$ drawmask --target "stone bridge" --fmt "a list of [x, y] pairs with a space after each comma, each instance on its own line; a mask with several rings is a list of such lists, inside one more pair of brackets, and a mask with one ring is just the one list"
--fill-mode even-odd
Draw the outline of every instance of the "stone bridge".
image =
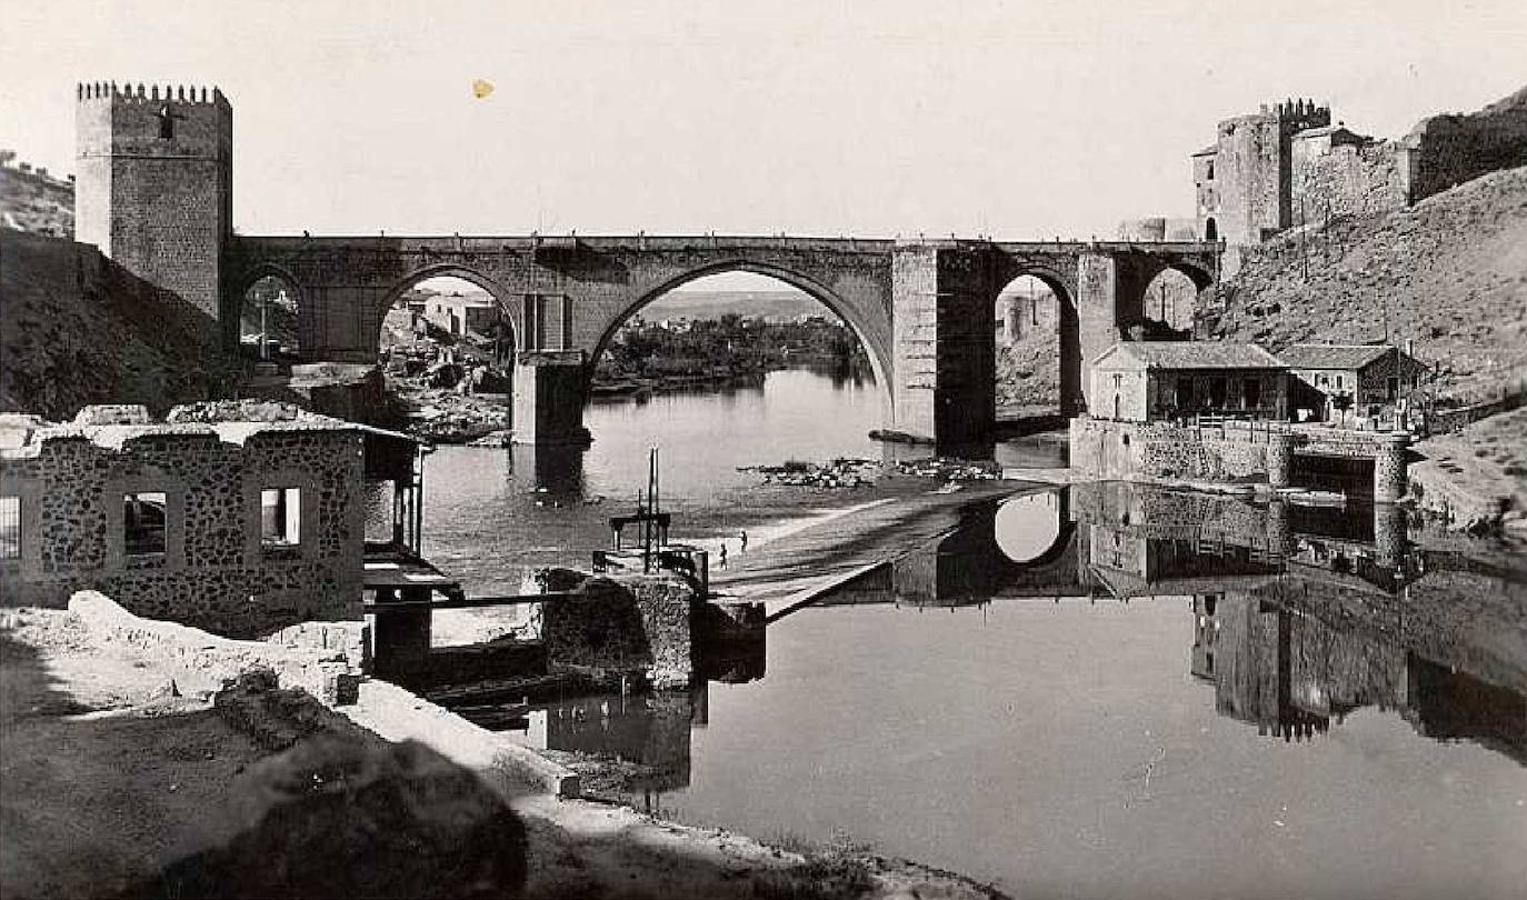
[[306, 361], [375, 361], [383, 315], [406, 290], [429, 277], [454, 276], [476, 284], [494, 297], [514, 331], [517, 354], [513, 417], [516, 442], [550, 444], [579, 439], [588, 372], [617, 329], [643, 306], [688, 281], [721, 272], [743, 271], [772, 276], [815, 298], [851, 326], [866, 349], [885, 398], [885, 426], [951, 450], [987, 441], [995, 418], [993, 312], [998, 293], [1015, 278], [1029, 274], [1046, 283], [1061, 301], [1062, 403], [1070, 410], [1086, 409], [1084, 365], [1121, 337], [1129, 326], [1144, 319], [1145, 288], [1166, 268], [1183, 272], [1202, 290], [1218, 278], [1220, 245], [1211, 243], [1029, 242], [694, 236], [528, 236], [509, 237], [230, 237], [224, 250], [218, 314], [230, 342], [237, 339], [238, 308], [255, 280], [274, 275], [298, 300], [300, 353]]

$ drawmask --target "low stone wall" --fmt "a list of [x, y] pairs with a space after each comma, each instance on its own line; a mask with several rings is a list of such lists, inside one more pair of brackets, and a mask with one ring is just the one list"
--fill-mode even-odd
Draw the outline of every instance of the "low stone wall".
[[324, 650], [222, 638], [194, 628], [170, 622], [142, 618], [129, 612], [106, 595], [93, 591], [79, 591], [70, 598], [68, 609], [83, 622], [95, 640], [105, 645], [120, 644], [162, 662], [183, 694], [213, 693], [242, 674], [258, 668], [274, 671], [283, 686], [301, 688], [328, 705], [354, 703], [361, 674], [349, 666], [344, 650]]
[[694, 674], [692, 634], [700, 601], [686, 582], [673, 575], [641, 575], [612, 578], [598, 577], [585, 580], [572, 596], [544, 605], [542, 637], [546, 648], [548, 672], [584, 675], [598, 682], [618, 682], [623, 678], [645, 679], [658, 689], [687, 686]]
[[1070, 421], [1070, 466], [1092, 476], [1106, 479], [1139, 480], [1225, 481], [1268, 480], [1269, 472], [1280, 468], [1286, 478], [1288, 440], [1286, 435], [1236, 427], [1202, 429], [1171, 424], [1105, 420], [1082, 416]]

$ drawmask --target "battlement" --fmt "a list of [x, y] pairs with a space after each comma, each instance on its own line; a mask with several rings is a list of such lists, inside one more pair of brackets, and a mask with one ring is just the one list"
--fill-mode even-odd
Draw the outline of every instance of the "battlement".
[[214, 318], [220, 317], [219, 279], [223, 243], [231, 232], [232, 201], [233, 110], [230, 101], [215, 87], [98, 81], [76, 84], [76, 147], [75, 240], [95, 245], [115, 262], [140, 277], [176, 293]]
[[1275, 103], [1270, 106], [1264, 103], [1261, 108], [1261, 114], [1289, 125], [1295, 130], [1328, 126], [1331, 122], [1331, 109], [1329, 104], [1321, 106], [1311, 99], [1288, 99], [1280, 103]]
[[119, 88], [116, 81], [77, 82], [77, 102], [105, 100], [122, 103], [176, 102], [190, 105], [229, 106], [228, 100], [216, 86], [212, 87], [209, 93], [207, 86], [165, 85], [162, 92], [160, 85], [129, 84]]

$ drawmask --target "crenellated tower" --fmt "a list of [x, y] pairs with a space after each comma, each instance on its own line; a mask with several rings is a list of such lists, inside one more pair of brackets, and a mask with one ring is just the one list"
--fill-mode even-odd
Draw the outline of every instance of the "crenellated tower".
[[222, 318], [220, 306], [223, 254], [232, 230], [232, 109], [225, 96], [215, 87], [117, 85], [114, 81], [77, 84], [77, 165], [75, 203], [76, 240], [97, 245], [106, 255], [140, 277], [176, 293], [214, 318]]
[[1302, 99], [1262, 106], [1258, 113], [1223, 120], [1218, 124], [1216, 142], [1193, 155], [1199, 234], [1206, 239], [1223, 240], [1231, 248], [1257, 244], [1293, 224], [1292, 195], [1292, 142], [1297, 133], [1331, 125], [1331, 107]]

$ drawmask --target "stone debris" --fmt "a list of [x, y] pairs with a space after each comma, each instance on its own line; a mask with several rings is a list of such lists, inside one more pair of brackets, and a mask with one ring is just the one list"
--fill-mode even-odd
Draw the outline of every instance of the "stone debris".
[[832, 489], [857, 488], [872, 485], [881, 471], [881, 464], [872, 460], [852, 458], [837, 458], [826, 464], [809, 463], [796, 460], [789, 460], [779, 466], [760, 466], [738, 467], [738, 471], [755, 471], [763, 475], [763, 484], [774, 484]]
[[[507, 395], [512, 389], [510, 375], [474, 355], [476, 349], [460, 344], [448, 348], [428, 338], [395, 344], [383, 350], [382, 366], [386, 376], [388, 392], [406, 408], [407, 432], [432, 443], [469, 443], [508, 429], [510, 421], [510, 401]], [[473, 445], [482, 446], [504, 446], [501, 441]]]
[[952, 458], [937, 457], [925, 459], [898, 462], [896, 468], [900, 474], [917, 477], [932, 478], [952, 482], [983, 480], [995, 480], [1001, 478], [1001, 468], [993, 461], [974, 461]]

